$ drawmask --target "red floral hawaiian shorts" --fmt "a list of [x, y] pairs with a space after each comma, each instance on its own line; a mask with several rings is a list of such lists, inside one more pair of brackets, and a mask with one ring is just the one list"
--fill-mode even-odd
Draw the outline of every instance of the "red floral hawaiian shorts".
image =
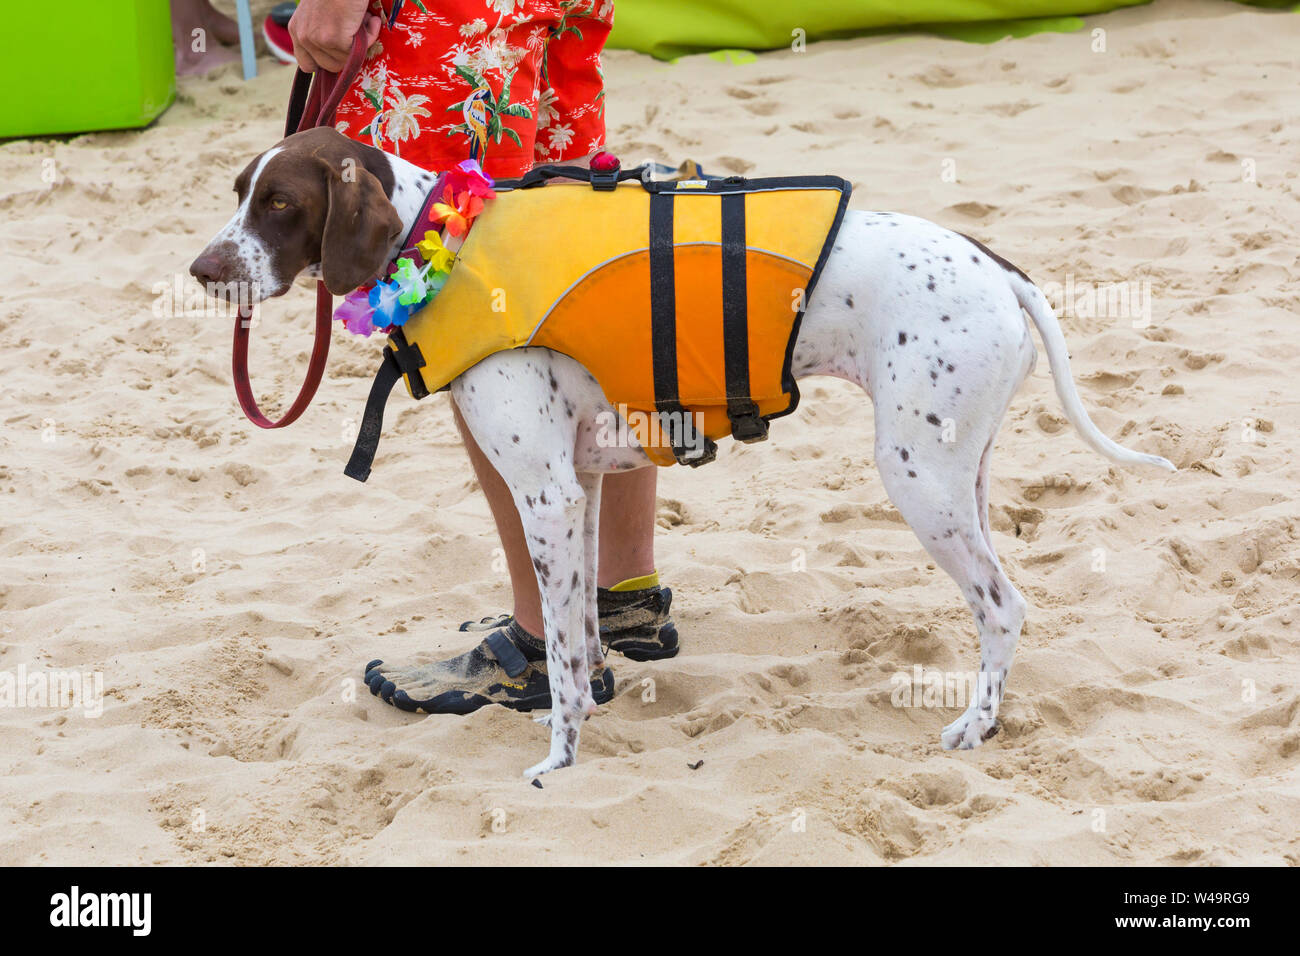
[[614, 0], [403, 0], [391, 28], [388, 24], [395, 0], [373, 0], [372, 8], [385, 22], [359, 76], [337, 109], [336, 127], [347, 136], [396, 154], [430, 171], [443, 171], [476, 154], [488, 174], [499, 179], [520, 176], [536, 163], [579, 159], [605, 145], [604, 90], [599, 57], [612, 25]]

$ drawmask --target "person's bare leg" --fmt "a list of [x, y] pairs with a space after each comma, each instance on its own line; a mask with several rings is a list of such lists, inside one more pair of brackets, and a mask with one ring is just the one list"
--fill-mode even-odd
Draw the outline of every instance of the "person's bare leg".
[[597, 552], [599, 559], [597, 579], [599, 587], [609, 588], [620, 582], [650, 574], [655, 571], [654, 540], [658, 468], [651, 466], [634, 471], [606, 474], [602, 488], [600, 522], [600, 535]]
[[[603, 485], [600, 524], [598, 583], [601, 587], [610, 587], [622, 581], [654, 572], [654, 539], [657, 468], [649, 467], [635, 471], [606, 475]], [[514, 615], [521, 627], [533, 634], [542, 634], [540, 596], [523, 529], [509, 489], [468, 432], [454, 403], [455, 419], [473, 468], [493, 516], [504, 553], [513, 591]]]
[[215, 35], [220, 43], [230, 46], [236, 46], [240, 43], [237, 21], [214, 8], [210, 0], [202, 0], [202, 15], [206, 28]]
[[[235, 62], [239, 59], [238, 54], [222, 45], [215, 24], [219, 22], [216, 18], [228, 19], [212, 9], [208, 0], [170, 0], [172, 27], [175, 52], [176, 72], [181, 75], [201, 73], [222, 65]], [[194, 33], [195, 29], [203, 31], [197, 38]]]
[[462, 438], [472, 466], [493, 517], [505, 556], [513, 594], [513, 614], [519, 625], [531, 634], [540, 636], [544, 633], [540, 596], [535, 575], [521, 522], [508, 486], [487, 459], [466, 427], [458, 408], [452, 403], [455, 421]]

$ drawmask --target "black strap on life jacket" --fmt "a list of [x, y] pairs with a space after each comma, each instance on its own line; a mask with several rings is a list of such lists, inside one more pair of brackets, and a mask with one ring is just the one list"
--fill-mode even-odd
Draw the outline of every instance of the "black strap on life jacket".
[[746, 444], [767, 440], [769, 424], [760, 416], [758, 406], [751, 398], [749, 376], [749, 348], [745, 193], [734, 193], [721, 196], [721, 231], [724, 361], [728, 414], [733, 438]]
[[[676, 345], [677, 307], [675, 283], [674, 205], [676, 192], [653, 191], [650, 198], [650, 235], [649, 239], [652, 355], [655, 404], [660, 416], [661, 430], [668, 436], [677, 463], [699, 466], [716, 459], [716, 442], [693, 432], [693, 418], [680, 401]], [[724, 358], [728, 417], [734, 439], [750, 444], [768, 439], [768, 427], [751, 395], [749, 375], [749, 346], [745, 193], [728, 193], [721, 195], [721, 242]]]
[[385, 406], [395, 384], [406, 374], [414, 397], [418, 399], [429, 395], [421, 376], [414, 373], [426, 365], [418, 345], [408, 344], [402, 331], [399, 327], [390, 336], [391, 345], [385, 347], [383, 361], [370, 390], [355, 445], [344, 474], [364, 483], [369, 477], [382, 431]]
[[514, 179], [498, 181], [495, 188], [498, 192], [516, 189], [525, 189], [541, 186], [553, 179], [568, 179], [589, 184], [598, 191], [611, 191], [621, 182], [636, 179], [645, 182], [645, 165], [627, 169], [617, 168], [607, 171], [595, 170], [585, 167], [548, 164], [534, 167], [521, 177]]
[[669, 193], [655, 193], [650, 196], [649, 219], [649, 250], [652, 366], [656, 408], [661, 432], [668, 438], [676, 462], [694, 467], [714, 461], [717, 451], [716, 443], [701, 433], [695, 433], [693, 416], [680, 402], [677, 363], [676, 325], [677, 313], [674, 231], [674, 196]]

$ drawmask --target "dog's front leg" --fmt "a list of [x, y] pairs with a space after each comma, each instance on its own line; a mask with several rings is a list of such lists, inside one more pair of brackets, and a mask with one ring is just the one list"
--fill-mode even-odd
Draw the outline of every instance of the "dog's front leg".
[[586, 497], [584, 524], [585, 579], [584, 584], [584, 630], [588, 664], [591, 669], [597, 668], [605, 661], [600, 637], [598, 611], [598, 557], [599, 523], [603, 475], [598, 473], [585, 473], [578, 476]]
[[598, 516], [600, 475], [584, 473], [580, 479], [574, 463], [578, 423], [587, 419], [594, 403], [605, 400], [591, 376], [566, 357], [541, 349], [517, 349], [491, 355], [452, 383], [452, 394], [468, 429], [508, 487], [520, 518], [540, 592], [552, 708], [550, 717], [551, 749], [547, 759], [526, 771], [529, 777], [575, 763], [581, 722], [595, 709], [590, 683], [590, 663], [599, 661], [599, 637], [595, 603], [595, 537], [586, 527], [589, 513], [593, 527]]
[[551, 745], [547, 759], [525, 771], [525, 776], [533, 776], [575, 764], [581, 723], [596, 709], [590, 692], [586, 627], [584, 520], [587, 505], [586, 496], [575, 475], [573, 481], [547, 484], [534, 495], [525, 493], [517, 502], [525, 534], [528, 540], [540, 591], [552, 704], [550, 717]]

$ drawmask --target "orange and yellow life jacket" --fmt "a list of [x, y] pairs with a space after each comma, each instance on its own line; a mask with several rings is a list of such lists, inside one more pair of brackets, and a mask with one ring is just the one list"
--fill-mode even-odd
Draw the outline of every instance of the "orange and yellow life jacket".
[[[439, 295], [390, 336], [347, 474], [365, 481], [377, 446], [384, 400], [399, 376], [415, 399], [439, 390], [491, 353], [519, 347], [544, 347], [571, 356], [591, 372], [646, 454], [658, 465], [712, 461], [716, 439], [730, 435], [741, 441], [763, 440], [770, 420], [794, 411], [800, 397], [789, 367], [800, 320], [842, 221], [852, 186], [836, 176], [646, 182], [635, 169], [602, 177], [585, 169], [548, 167], [498, 187], [498, 195], [476, 220]], [[592, 181], [592, 190], [568, 185], [534, 189], [557, 175]]]

